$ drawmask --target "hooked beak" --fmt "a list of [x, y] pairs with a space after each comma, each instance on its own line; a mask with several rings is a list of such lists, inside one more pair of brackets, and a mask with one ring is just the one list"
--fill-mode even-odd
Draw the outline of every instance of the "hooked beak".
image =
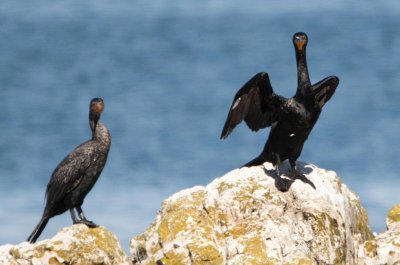
[[90, 106], [90, 118], [89, 116], [90, 122], [90, 126], [93, 132], [95, 132], [97, 124], [100, 118], [101, 112], [102, 112], [104, 108], [104, 104], [103, 100], [99, 98], [96, 98], [92, 100]]
[[92, 129], [93, 133], [96, 130], [97, 124], [100, 117], [100, 114], [93, 113], [91, 118], [90, 121], [90, 125]]
[[306, 44], [306, 40], [301, 38], [296, 38], [295, 40], [295, 44], [298, 50], [301, 51], [302, 51], [305, 44]]
[[296, 50], [301, 51], [305, 50], [305, 48], [307, 44], [308, 40], [308, 38], [306, 34], [302, 32], [297, 32], [299, 33], [295, 33], [293, 37], [293, 42], [296, 48]]

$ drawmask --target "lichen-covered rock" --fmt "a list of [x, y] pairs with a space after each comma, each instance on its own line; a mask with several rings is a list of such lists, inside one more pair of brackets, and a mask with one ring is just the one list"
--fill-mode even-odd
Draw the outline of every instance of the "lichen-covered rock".
[[387, 226], [389, 230], [399, 230], [400, 222], [400, 204], [398, 204], [390, 209], [390, 210], [387, 217]]
[[[342, 183], [335, 172], [323, 170], [312, 165], [298, 164], [300, 170], [306, 177], [293, 182], [287, 179], [282, 182], [278, 181], [271, 164], [265, 162], [264, 167], [241, 168], [233, 171], [214, 181], [205, 187], [199, 186], [176, 193], [164, 201], [155, 223], [142, 234], [131, 240], [131, 255], [134, 264], [163, 264], [168, 265], [191, 264], [230, 264], [247, 264], [356, 264], [359, 246], [366, 240], [372, 240], [373, 236], [369, 228], [367, 215], [357, 196]], [[287, 164], [280, 170], [285, 173], [289, 171]], [[282, 187], [290, 188], [286, 192], [282, 192]]]
[[35, 244], [31, 244], [24, 242], [18, 245], [8, 245], [0, 246], [0, 264], [22, 265], [56, 264], [80, 264], [84, 265], [95, 264], [129, 264], [128, 259], [121, 247], [117, 239], [113, 234], [103, 227], [93, 228], [89, 228], [85, 225], [72, 225], [74, 226], [64, 228], [56, 235], [53, 238], [40, 241]]
[[389, 212], [387, 218], [387, 224], [388, 230], [376, 236], [376, 238], [371, 240], [366, 241], [359, 249], [359, 265], [400, 265], [400, 204], [393, 207]]

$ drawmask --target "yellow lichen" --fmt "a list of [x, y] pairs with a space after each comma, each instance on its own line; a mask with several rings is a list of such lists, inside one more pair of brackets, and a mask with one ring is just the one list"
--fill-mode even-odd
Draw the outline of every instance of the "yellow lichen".
[[221, 194], [228, 190], [232, 189], [234, 186], [235, 185], [231, 183], [221, 182], [217, 188], [219, 194]]
[[174, 264], [178, 265], [182, 264], [183, 265], [188, 263], [188, 258], [186, 253], [182, 252], [178, 252], [174, 249], [164, 253], [164, 257], [161, 260], [161, 262], [165, 265], [170, 265]]
[[312, 244], [313, 251], [317, 251], [327, 259], [329, 258], [330, 254], [330, 249], [335, 248], [334, 264], [343, 264], [345, 261], [347, 249], [347, 244], [345, 240], [343, 240], [344, 235], [341, 234], [341, 230], [337, 221], [337, 220], [326, 213], [319, 213], [315, 214], [307, 212], [304, 212], [303, 215], [304, 219], [310, 222], [316, 238], [318, 238], [318, 241], [313, 241]]
[[157, 230], [161, 242], [168, 242], [174, 240], [180, 232], [185, 231], [191, 233], [199, 233], [206, 238], [210, 238], [214, 233], [214, 228], [212, 222], [208, 217], [206, 212], [202, 208], [196, 207], [184, 207], [182, 204], [181, 210], [166, 213]]
[[229, 224], [230, 217], [229, 219], [228, 214], [222, 211], [218, 211], [217, 214], [217, 220], [220, 226], [228, 226]]
[[53, 241], [52, 244], [55, 245], [60, 245], [64, 243], [60, 240], [56, 240], [58, 241]]
[[369, 240], [364, 243], [364, 248], [366, 252], [366, 253], [369, 257], [373, 257], [377, 255], [377, 246], [375, 241], [373, 240]]
[[195, 192], [191, 194], [191, 200], [195, 206], [196, 205], [202, 204], [202, 203], [204, 200], [206, 196], [207, 192], [205, 190], [201, 190], [196, 192]]
[[269, 260], [267, 251], [265, 243], [263, 239], [260, 235], [256, 234], [255, 233], [252, 237], [246, 238], [245, 238], [242, 243], [244, 247], [243, 252], [244, 256], [245, 254], [246, 264], [252, 265], [261, 264], [267, 264], [268, 260]]
[[52, 257], [48, 260], [48, 264], [51, 265], [59, 265], [63, 264], [63, 263], [59, 261], [56, 257]]
[[216, 265], [223, 264], [224, 258], [223, 260], [222, 254], [216, 247], [212, 245], [207, 243], [205, 244], [200, 244], [193, 242], [195, 243], [188, 244], [188, 248], [190, 252], [192, 263], [194, 265], [204, 265], [211, 264]]
[[397, 243], [393, 240], [391, 243], [392, 245], [398, 248], [400, 248], [400, 243]]
[[336, 179], [335, 177], [335, 181], [338, 187], [339, 192], [342, 193], [342, 184], [341, 180], [339, 176], [338, 175]]
[[388, 223], [391, 223], [400, 222], [400, 204], [398, 204], [390, 209], [387, 216], [388, 220]]
[[47, 249], [46, 244], [42, 244], [44, 243], [41, 244], [37, 244], [34, 249], [35, 249], [33, 257], [38, 258], [42, 257], [45, 253], [45, 252]]
[[21, 258], [21, 256], [20, 252], [18, 248], [14, 248], [14, 247], [10, 249], [9, 253], [13, 258], [17, 259]]
[[[36, 246], [34, 258], [42, 259], [45, 253], [49, 253], [51, 256], [48, 262], [50, 264], [100, 264], [105, 262], [105, 257], [106, 257], [112, 262], [116, 264], [124, 260], [125, 255], [120, 247], [116, 237], [112, 235], [109, 231], [102, 227], [94, 228], [89, 228], [84, 225], [78, 225], [62, 229], [65, 230], [70, 230], [70, 231], [75, 239], [75, 241], [70, 242], [68, 246], [64, 246], [65, 242], [60, 245], [60, 240], [54, 242], [50, 241]], [[104, 256], [98, 255], [101, 251]]]
[[355, 232], [360, 234], [361, 235], [363, 239], [368, 240], [375, 238], [374, 237], [368, 223], [368, 216], [365, 209], [364, 208], [358, 200], [354, 201], [352, 201], [352, 202], [356, 208], [356, 221]]
[[216, 209], [214, 206], [209, 206], [205, 207], [204, 205], [203, 209], [211, 220], [215, 221], [216, 217], [217, 210]]
[[311, 259], [307, 258], [300, 258], [298, 261], [297, 265], [312, 265], [313, 263], [313, 261]]
[[268, 258], [264, 264], [267, 265], [275, 265], [280, 264], [282, 263], [278, 260], [273, 258]]
[[238, 223], [238, 224], [227, 230], [226, 236], [230, 236], [235, 239], [243, 236], [247, 234], [249, 228], [246, 223]]
[[284, 265], [313, 265], [313, 261], [309, 258], [300, 258], [298, 259], [294, 259], [293, 262], [288, 263], [284, 263]]
[[270, 192], [265, 192], [263, 196], [264, 197], [266, 201], [270, 201], [274, 198], [273, 197]]
[[165, 214], [163, 219], [160, 224], [157, 230], [161, 240], [164, 242], [174, 239], [178, 233], [187, 229], [190, 221], [195, 219], [197, 213], [197, 209], [190, 207], [186, 207], [182, 206], [183, 211], [171, 211]]

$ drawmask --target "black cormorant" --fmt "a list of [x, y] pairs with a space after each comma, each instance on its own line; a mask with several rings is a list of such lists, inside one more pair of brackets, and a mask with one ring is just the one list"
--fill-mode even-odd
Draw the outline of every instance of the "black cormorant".
[[[82, 223], [90, 227], [96, 227], [97, 225], [91, 221], [87, 220], [81, 208], [85, 197], [95, 184], [105, 165], [110, 147], [111, 141], [111, 137], [109, 131], [103, 123], [99, 121], [101, 113], [104, 107], [104, 101], [100, 98], [95, 98], [91, 100], [89, 108], [89, 121], [92, 134], [92, 139], [85, 142], [79, 146], [65, 157], [55, 169], [52, 174], [46, 190], [46, 205], [41, 220], [27, 240], [31, 243], [34, 243], [40, 235], [50, 218], [63, 213], [69, 209], [74, 224]], [[76, 208], [79, 219], [75, 214], [74, 209]]]
[[227, 117], [220, 139], [225, 139], [230, 134], [237, 124], [244, 120], [250, 129], [254, 131], [271, 126], [269, 137], [261, 154], [256, 158], [244, 165], [248, 167], [262, 164], [267, 161], [274, 165], [279, 176], [279, 164], [288, 158], [292, 169], [292, 177], [298, 176], [296, 169], [296, 161], [300, 155], [304, 144], [317, 120], [324, 105], [331, 97], [334, 93], [339, 83], [339, 79], [335, 76], [330, 76], [311, 86], [308, 72], [306, 58], [306, 47], [309, 39], [305, 33], [300, 32], [293, 35], [293, 43], [295, 48], [297, 65], [298, 86], [296, 93], [293, 98], [287, 99], [274, 93], [267, 73], [263, 72], [257, 74], [252, 78], [239, 90], [235, 96]]

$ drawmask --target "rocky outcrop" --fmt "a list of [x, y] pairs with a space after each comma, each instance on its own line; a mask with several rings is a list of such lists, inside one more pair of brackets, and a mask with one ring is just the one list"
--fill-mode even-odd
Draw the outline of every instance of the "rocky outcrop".
[[[217, 179], [205, 187], [199, 186], [179, 192], [165, 200], [155, 222], [143, 234], [133, 238], [130, 247], [133, 264], [163, 264], [167, 265], [190, 264], [239, 264], [359, 264], [358, 252], [367, 242], [374, 239], [368, 224], [367, 214], [361, 205], [358, 197], [343, 184], [335, 172], [299, 163], [299, 169], [306, 177], [293, 181], [286, 179], [280, 181], [276, 176], [271, 164], [267, 163], [262, 167], [236, 169]], [[284, 174], [290, 170], [285, 164], [281, 170]]]
[[378, 235], [374, 239], [366, 241], [359, 249], [359, 265], [400, 265], [400, 204], [392, 208], [389, 212], [387, 218], [387, 224], [388, 230]]
[[[305, 176], [294, 181], [287, 178], [278, 179], [270, 163], [266, 163], [263, 167], [245, 168], [234, 170], [204, 187], [199, 186], [179, 192], [165, 200], [155, 222], [141, 235], [134, 237], [131, 241], [131, 258], [125, 255], [116, 237], [103, 227], [89, 229], [86, 225], [74, 225], [63, 229], [53, 238], [43, 240], [35, 244], [25, 242], [18, 245], [0, 245], [0, 264], [33, 264], [118, 264], [185, 265], [189, 264], [208, 265], [248, 265], [255, 264], [270, 265], [274, 264], [285, 265], [338, 264], [355, 265], [400, 265], [400, 205], [395, 206], [389, 211], [387, 219], [387, 231], [374, 237], [369, 228], [367, 215], [357, 196], [342, 183], [336, 173], [308, 165], [298, 163], [299, 169]], [[280, 170], [288, 175], [289, 168], [285, 163]]]
[[95, 264], [130, 264], [116, 237], [103, 227], [93, 228], [89, 228], [85, 225], [72, 225], [74, 226], [64, 228], [56, 235], [50, 239], [43, 240], [35, 244], [31, 244], [24, 242], [18, 245], [6, 245], [0, 246], [0, 264], [25, 265], [31, 264], [35, 265], [44, 264], [80, 264], [84, 265]]

